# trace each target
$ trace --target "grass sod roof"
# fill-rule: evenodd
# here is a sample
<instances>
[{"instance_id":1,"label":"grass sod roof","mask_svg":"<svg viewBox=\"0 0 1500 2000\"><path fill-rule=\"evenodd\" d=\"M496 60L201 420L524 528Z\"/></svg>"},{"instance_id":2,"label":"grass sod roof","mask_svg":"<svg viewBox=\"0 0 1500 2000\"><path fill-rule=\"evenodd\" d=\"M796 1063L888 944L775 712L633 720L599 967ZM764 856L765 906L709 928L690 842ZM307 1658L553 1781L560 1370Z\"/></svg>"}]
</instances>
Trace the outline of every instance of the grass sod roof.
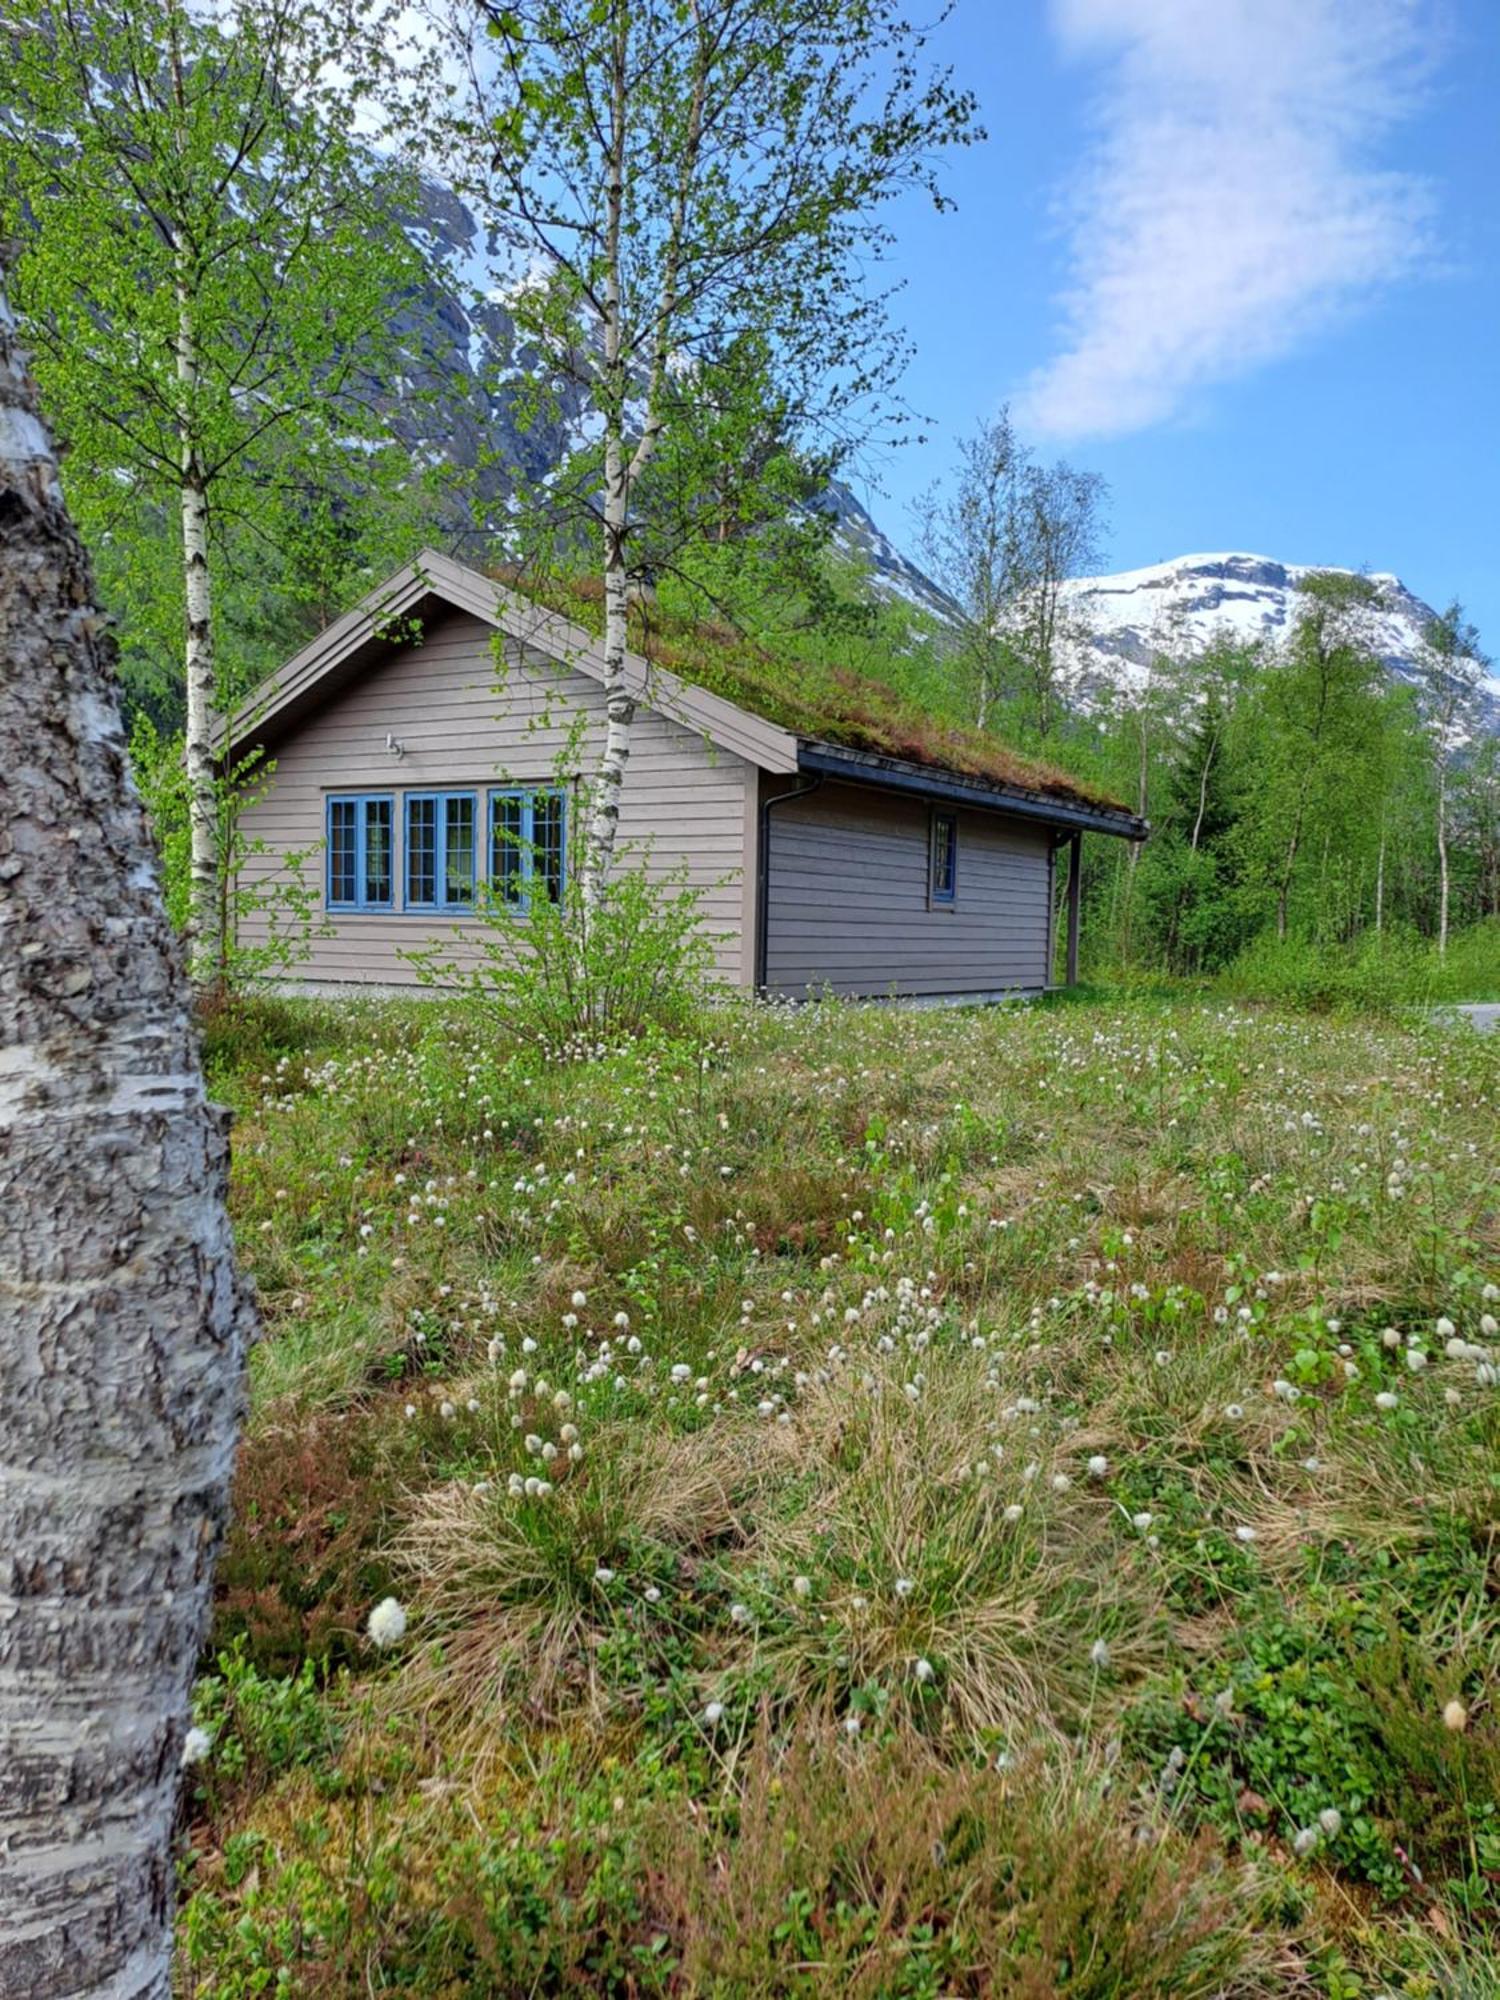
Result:
<instances>
[{"instance_id":1,"label":"grass sod roof","mask_svg":"<svg viewBox=\"0 0 1500 2000\"><path fill-rule=\"evenodd\" d=\"M649 609L633 604L630 614L630 647L649 662L800 737L847 749L870 753L1104 811L1129 815L1131 809L1102 789L1053 764L1019 753L989 732L954 724L929 714L874 673L811 659L782 647L776 650L720 621L692 618L659 604ZM539 579L510 567L494 566L486 572L495 580L600 636L603 624L602 581L596 577Z\"/></svg>"}]
</instances>

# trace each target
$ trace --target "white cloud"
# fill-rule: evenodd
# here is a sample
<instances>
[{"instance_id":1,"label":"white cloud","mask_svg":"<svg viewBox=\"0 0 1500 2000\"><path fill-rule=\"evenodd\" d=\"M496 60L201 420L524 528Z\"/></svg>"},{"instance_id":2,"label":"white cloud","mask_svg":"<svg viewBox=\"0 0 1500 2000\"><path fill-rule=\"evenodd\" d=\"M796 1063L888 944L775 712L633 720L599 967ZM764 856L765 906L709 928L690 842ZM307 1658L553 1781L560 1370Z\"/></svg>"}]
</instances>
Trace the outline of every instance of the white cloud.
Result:
<instances>
[{"instance_id":1,"label":"white cloud","mask_svg":"<svg viewBox=\"0 0 1500 2000\"><path fill-rule=\"evenodd\" d=\"M1425 0L1053 0L1053 24L1067 55L1106 62L1094 143L1065 208L1072 278L1064 297L1060 352L1031 379L1015 402L1024 427L1051 438L1121 435L1176 416L1195 393L1285 355L1371 291L1418 270L1432 250L1432 197L1420 178L1378 166L1378 145L1419 100L1439 38Z\"/></svg>"}]
</instances>

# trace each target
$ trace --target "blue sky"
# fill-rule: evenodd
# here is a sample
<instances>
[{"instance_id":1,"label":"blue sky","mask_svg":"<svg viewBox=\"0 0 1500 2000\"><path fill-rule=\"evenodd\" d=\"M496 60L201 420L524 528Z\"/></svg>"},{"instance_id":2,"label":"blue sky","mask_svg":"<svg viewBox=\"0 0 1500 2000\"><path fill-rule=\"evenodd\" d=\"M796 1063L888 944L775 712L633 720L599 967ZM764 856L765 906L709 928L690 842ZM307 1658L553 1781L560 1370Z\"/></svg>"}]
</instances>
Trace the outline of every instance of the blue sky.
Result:
<instances>
[{"instance_id":1,"label":"blue sky","mask_svg":"<svg viewBox=\"0 0 1500 2000\"><path fill-rule=\"evenodd\" d=\"M946 178L959 210L942 216L913 199L894 213L899 317L917 346L905 393L931 424L927 440L881 460L867 496L886 531L912 545L911 503L951 464L954 439L1006 400L1037 449L1101 472L1111 487L1106 567L1129 568L1191 551L1245 549L1291 561L1391 570L1434 605L1458 594L1494 654L1500 638L1500 0L962 0L936 45L979 96L990 140L950 159Z\"/></svg>"}]
</instances>

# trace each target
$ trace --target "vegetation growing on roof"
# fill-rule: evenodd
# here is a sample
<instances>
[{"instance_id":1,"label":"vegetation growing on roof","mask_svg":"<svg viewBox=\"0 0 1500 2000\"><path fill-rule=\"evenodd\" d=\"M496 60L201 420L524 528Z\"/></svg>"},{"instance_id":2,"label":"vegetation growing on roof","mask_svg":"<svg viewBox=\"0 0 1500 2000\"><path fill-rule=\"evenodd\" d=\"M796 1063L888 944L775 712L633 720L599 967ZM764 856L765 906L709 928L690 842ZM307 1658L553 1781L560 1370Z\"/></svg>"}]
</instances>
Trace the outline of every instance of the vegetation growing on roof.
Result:
<instances>
[{"instance_id":1,"label":"vegetation growing on roof","mask_svg":"<svg viewBox=\"0 0 1500 2000\"><path fill-rule=\"evenodd\" d=\"M930 712L876 671L819 656L819 648L792 635L771 644L720 619L701 617L660 599L653 606L633 605L630 615L630 644L645 659L800 736L1108 810L1129 811L1108 793L1052 763L1018 752L991 732L963 726ZM598 634L602 629L602 585L597 577L547 578L497 565L487 572L497 581Z\"/></svg>"}]
</instances>

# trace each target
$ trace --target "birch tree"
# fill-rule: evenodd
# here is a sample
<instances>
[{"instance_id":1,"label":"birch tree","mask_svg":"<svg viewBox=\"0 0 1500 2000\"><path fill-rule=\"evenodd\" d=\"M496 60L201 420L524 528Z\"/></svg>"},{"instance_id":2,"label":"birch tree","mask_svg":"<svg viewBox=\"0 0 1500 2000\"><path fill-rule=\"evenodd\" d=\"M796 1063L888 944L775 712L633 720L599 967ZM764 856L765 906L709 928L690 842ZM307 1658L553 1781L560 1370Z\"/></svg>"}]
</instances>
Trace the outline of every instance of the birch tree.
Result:
<instances>
[{"instance_id":1,"label":"birch tree","mask_svg":"<svg viewBox=\"0 0 1500 2000\"><path fill-rule=\"evenodd\" d=\"M943 204L934 169L941 149L974 137L972 96L927 64L923 41L894 0L481 0L482 35L469 34L467 8L447 15L450 64L456 48L469 82L461 108L445 121L453 179L519 257L506 302L541 369L582 385L598 464L590 505L602 563L605 734L592 789L582 871L584 916L598 904L611 866L635 710L625 679L629 591L640 539L639 492L665 441L691 425L694 375L739 335L765 340L765 372L793 438L843 436L885 412L900 357L878 288L864 278L889 242L879 212L913 190ZM712 491L685 500L713 512Z\"/></svg>"},{"instance_id":2,"label":"birch tree","mask_svg":"<svg viewBox=\"0 0 1500 2000\"><path fill-rule=\"evenodd\" d=\"M1465 619L1462 606L1455 600L1426 627L1418 660L1422 684L1422 707L1431 742L1439 884L1437 950L1445 956L1449 937L1451 884L1450 851L1452 778L1455 756L1476 727L1478 690L1487 665L1481 651L1477 629Z\"/></svg>"},{"instance_id":3,"label":"birch tree","mask_svg":"<svg viewBox=\"0 0 1500 2000\"><path fill-rule=\"evenodd\" d=\"M1054 735L1061 720L1063 653L1074 633L1067 613L1066 584L1098 560L1106 486L1100 477L1060 462L1043 466L1014 432L1008 409L959 441L957 470L949 492L937 486L922 500L921 546L937 577L963 611L963 655L975 681L975 722L984 727L997 700L1020 703L1026 723L1040 740Z\"/></svg>"},{"instance_id":4,"label":"birch tree","mask_svg":"<svg viewBox=\"0 0 1500 2000\"><path fill-rule=\"evenodd\" d=\"M923 556L963 614L961 659L973 681L976 726L985 728L992 704L1006 694L1011 653L1004 617L1019 588L1016 490L1024 455L1005 408L958 443L958 466L951 492L934 486L919 504L919 537Z\"/></svg>"},{"instance_id":5,"label":"birch tree","mask_svg":"<svg viewBox=\"0 0 1500 2000\"><path fill-rule=\"evenodd\" d=\"M1350 774L1368 764L1381 731L1384 676L1367 639L1368 614L1377 601L1376 587L1364 576L1330 571L1309 573L1299 585L1300 609L1287 647L1265 676L1254 707L1260 768L1256 808L1242 828L1251 867L1274 897L1276 936L1287 937L1292 889L1312 843L1339 836L1341 854L1356 822L1367 813L1368 802L1350 782Z\"/></svg>"},{"instance_id":6,"label":"birch tree","mask_svg":"<svg viewBox=\"0 0 1500 2000\"><path fill-rule=\"evenodd\" d=\"M174 518L184 636L185 748L192 834L191 963L201 981L223 976L219 806L210 717L240 690L226 684L216 652L216 566L231 521L263 533L290 489L303 497L378 479L385 431L370 394L394 305L421 270L392 216L406 186L357 147L350 129L391 27L380 1L239 0L218 20L174 0L15 0L7 15L7 62L0 113L8 127L1 220L18 242L12 293L53 418L67 444L66 488L89 536L100 540Z\"/></svg>"},{"instance_id":7,"label":"birch tree","mask_svg":"<svg viewBox=\"0 0 1500 2000\"><path fill-rule=\"evenodd\" d=\"M167 2000L173 1872L170 1840L191 1673L204 1630L212 1566L227 1504L250 1306L235 1277L225 1205L227 1135L223 1115L206 1102L181 968L158 893L148 830L132 785L90 568L62 502L56 464L0 288L0 815L0 1485L0 1990L11 2000L93 1995Z\"/></svg>"}]
</instances>

